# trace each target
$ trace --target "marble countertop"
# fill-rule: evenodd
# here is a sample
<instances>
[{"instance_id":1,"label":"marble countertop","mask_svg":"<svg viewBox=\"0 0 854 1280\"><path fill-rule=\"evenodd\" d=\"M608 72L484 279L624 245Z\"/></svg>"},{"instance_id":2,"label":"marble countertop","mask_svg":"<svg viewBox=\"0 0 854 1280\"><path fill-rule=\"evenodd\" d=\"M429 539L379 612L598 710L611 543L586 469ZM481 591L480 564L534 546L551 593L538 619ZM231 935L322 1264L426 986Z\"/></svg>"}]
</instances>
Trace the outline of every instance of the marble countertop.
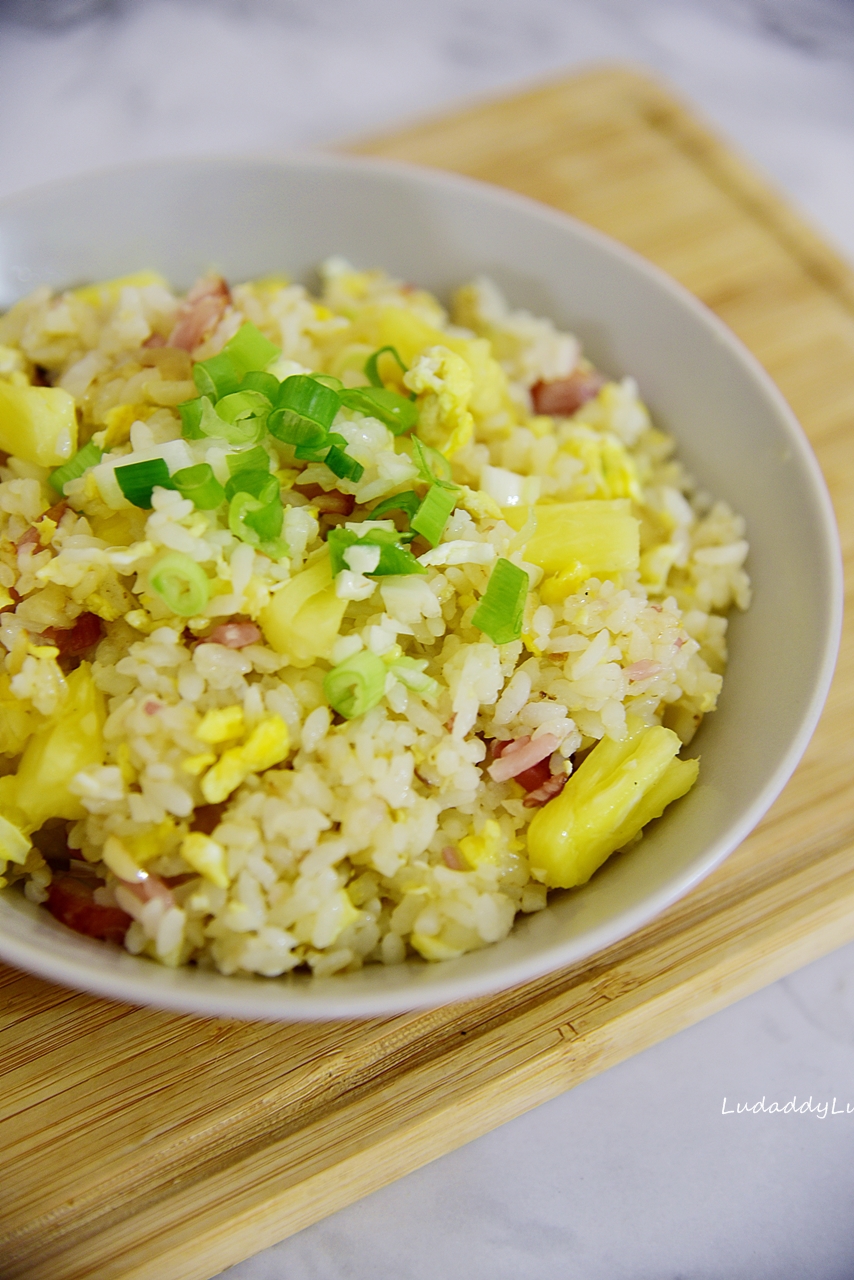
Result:
<instances>
[{"instance_id":1,"label":"marble countertop","mask_svg":"<svg viewBox=\"0 0 854 1280\"><path fill-rule=\"evenodd\" d=\"M663 75L809 216L829 240L854 259L854 5L851 0L500 0L422 0L416 7L391 0L5 0L0 13L0 195L85 169L142 157L253 150L272 152L328 145L595 61L629 61ZM854 1232L849 1211L854 1184L854 943L222 1274L230 1280L366 1280L393 1275L416 1280L713 1280L849 1280L854 1274Z\"/></svg>"}]
</instances>

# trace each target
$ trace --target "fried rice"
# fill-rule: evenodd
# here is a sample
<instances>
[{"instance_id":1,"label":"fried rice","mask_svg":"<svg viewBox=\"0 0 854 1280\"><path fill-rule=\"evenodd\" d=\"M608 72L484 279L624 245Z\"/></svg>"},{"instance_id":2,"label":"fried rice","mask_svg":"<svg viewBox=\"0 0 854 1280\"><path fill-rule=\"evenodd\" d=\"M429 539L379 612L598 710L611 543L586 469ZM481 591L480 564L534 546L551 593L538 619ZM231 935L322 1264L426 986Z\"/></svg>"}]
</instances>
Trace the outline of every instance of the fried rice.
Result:
<instances>
[{"instance_id":1,"label":"fried rice","mask_svg":"<svg viewBox=\"0 0 854 1280\"><path fill-rule=\"evenodd\" d=\"M575 337L510 304L487 278L463 285L447 310L431 294L333 258L321 266L319 296L278 276L232 286L209 274L182 297L153 271L57 294L42 287L0 317L0 829L0 886L45 906L63 925L170 966L190 964L274 977L303 966L324 976L375 963L449 959L504 938L518 913L545 909L549 890L582 883L693 784L697 763L678 755L718 700L726 658L727 611L749 606L744 520L700 489L674 456L674 441L654 426L633 379L610 380L586 360Z\"/></svg>"}]
</instances>

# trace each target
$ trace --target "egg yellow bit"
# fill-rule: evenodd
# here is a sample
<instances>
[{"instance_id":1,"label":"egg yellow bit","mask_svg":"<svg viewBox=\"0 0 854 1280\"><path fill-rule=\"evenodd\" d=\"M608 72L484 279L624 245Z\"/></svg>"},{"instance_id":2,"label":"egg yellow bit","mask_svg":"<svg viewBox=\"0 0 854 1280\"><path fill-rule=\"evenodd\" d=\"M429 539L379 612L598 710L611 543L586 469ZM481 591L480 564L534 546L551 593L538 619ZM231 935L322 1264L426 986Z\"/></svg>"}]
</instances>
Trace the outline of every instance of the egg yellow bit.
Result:
<instances>
[{"instance_id":1,"label":"egg yellow bit","mask_svg":"<svg viewBox=\"0 0 854 1280\"><path fill-rule=\"evenodd\" d=\"M474 431L474 423L469 407L473 389L473 376L465 359L443 346L437 345L425 351L403 378L405 386L421 397L418 434L428 444L450 457L471 439Z\"/></svg>"},{"instance_id":2,"label":"egg yellow bit","mask_svg":"<svg viewBox=\"0 0 854 1280\"><path fill-rule=\"evenodd\" d=\"M686 794L696 781L700 761L676 759L682 744L676 733L659 725L648 727L629 716L627 737L620 743L604 737L568 781L562 792L536 814L528 829L528 850L532 876L550 887L568 888L584 884L612 853L631 842L648 822L660 816L668 804Z\"/></svg>"},{"instance_id":3,"label":"egg yellow bit","mask_svg":"<svg viewBox=\"0 0 854 1280\"><path fill-rule=\"evenodd\" d=\"M290 745L288 727L279 715L271 715L258 723L243 744L227 749L204 776L201 783L202 794L207 802L213 804L222 802L252 773L261 772L284 760L288 753Z\"/></svg>"}]
</instances>

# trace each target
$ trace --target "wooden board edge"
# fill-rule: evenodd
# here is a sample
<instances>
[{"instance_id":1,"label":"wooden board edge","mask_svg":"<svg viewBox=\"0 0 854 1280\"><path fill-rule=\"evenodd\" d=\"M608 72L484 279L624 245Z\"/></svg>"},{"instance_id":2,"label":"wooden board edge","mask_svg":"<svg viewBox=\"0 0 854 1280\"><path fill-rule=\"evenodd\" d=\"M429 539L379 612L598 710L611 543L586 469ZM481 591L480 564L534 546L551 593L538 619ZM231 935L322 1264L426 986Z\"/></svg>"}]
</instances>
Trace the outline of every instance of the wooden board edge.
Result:
<instances>
[{"instance_id":1,"label":"wooden board edge","mask_svg":"<svg viewBox=\"0 0 854 1280\"><path fill-rule=\"evenodd\" d=\"M453 125L454 121L507 106L508 99L521 105L557 99L586 85L593 89L605 86L623 93L649 126L663 133L754 220L762 223L800 264L823 291L831 293L854 315L854 268L839 250L832 248L766 173L757 171L755 163L742 156L735 140L724 140L672 86L631 63L597 63L570 76L533 81L511 97L492 95L466 104L452 114L437 115L406 128L354 140L337 149L364 155L382 156L396 153L409 142Z\"/></svg>"},{"instance_id":2,"label":"wooden board edge","mask_svg":"<svg viewBox=\"0 0 854 1280\"><path fill-rule=\"evenodd\" d=\"M835 884L825 885L807 916L790 911L785 929L777 936L778 949L769 954L765 932L759 928L740 945L723 945L716 963L624 1010L617 1018L604 1016L583 1034L559 1036L534 1058L499 1073L446 1105L429 1111L334 1165L334 1179L328 1166L282 1189L283 1143L276 1144L178 1195L165 1211L162 1203L21 1271L9 1273L26 1280L209 1280L220 1272L523 1113L703 1019L854 939L854 915L850 894L839 893Z\"/></svg>"}]
</instances>

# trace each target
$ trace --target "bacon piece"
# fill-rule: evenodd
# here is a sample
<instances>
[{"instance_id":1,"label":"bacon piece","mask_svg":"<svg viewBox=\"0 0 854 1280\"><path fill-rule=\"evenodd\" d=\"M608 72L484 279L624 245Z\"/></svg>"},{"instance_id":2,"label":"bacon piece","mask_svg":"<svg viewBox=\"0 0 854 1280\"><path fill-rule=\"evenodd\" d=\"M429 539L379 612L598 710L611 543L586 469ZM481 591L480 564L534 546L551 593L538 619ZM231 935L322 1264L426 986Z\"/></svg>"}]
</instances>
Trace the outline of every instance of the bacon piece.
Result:
<instances>
[{"instance_id":1,"label":"bacon piece","mask_svg":"<svg viewBox=\"0 0 854 1280\"><path fill-rule=\"evenodd\" d=\"M176 323L168 339L167 345L190 352L214 329L221 319L230 300L230 291L224 279L218 275L208 275L197 280L187 295L179 310Z\"/></svg>"},{"instance_id":2,"label":"bacon piece","mask_svg":"<svg viewBox=\"0 0 854 1280\"><path fill-rule=\"evenodd\" d=\"M40 537L38 530L34 526L30 526L21 536L15 544L17 552L28 546L39 543Z\"/></svg>"},{"instance_id":3,"label":"bacon piece","mask_svg":"<svg viewBox=\"0 0 854 1280\"><path fill-rule=\"evenodd\" d=\"M158 875L149 873L145 875L143 879L133 883L122 880L122 887L143 903L159 898L167 908L175 905L175 900L169 887Z\"/></svg>"},{"instance_id":4,"label":"bacon piece","mask_svg":"<svg viewBox=\"0 0 854 1280\"><path fill-rule=\"evenodd\" d=\"M571 416L586 402L594 398L606 383L605 377L596 371L587 371L576 369L572 374L565 378L551 382L538 382L530 389L535 410L539 414L558 416Z\"/></svg>"},{"instance_id":5,"label":"bacon piece","mask_svg":"<svg viewBox=\"0 0 854 1280\"><path fill-rule=\"evenodd\" d=\"M523 801L524 807L538 807L545 804L561 792L568 779L565 775L551 775L541 786L527 794Z\"/></svg>"},{"instance_id":6,"label":"bacon piece","mask_svg":"<svg viewBox=\"0 0 854 1280\"><path fill-rule=\"evenodd\" d=\"M516 777L552 754L559 744L558 738L551 734L544 734L538 738L532 739L528 736L518 739L503 751L501 757L488 767L488 772L495 782L502 782Z\"/></svg>"},{"instance_id":7,"label":"bacon piece","mask_svg":"<svg viewBox=\"0 0 854 1280\"><path fill-rule=\"evenodd\" d=\"M663 669L661 664L655 661L647 659L642 659L632 664L625 669L625 673L631 682L640 682L658 675Z\"/></svg>"},{"instance_id":8,"label":"bacon piece","mask_svg":"<svg viewBox=\"0 0 854 1280\"><path fill-rule=\"evenodd\" d=\"M64 499L61 500L48 509L41 518L49 518L59 525L66 511L69 510L69 503Z\"/></svg>"},{"instance_id":9,"label":"bacon piece","mask_svg":"<svg viewBox=\"0 0 854 1280\"><path fill-rule=\"evenodd\" d=\"M535 791L545 783L551 776L550 757L546 756L536 764L515 776L514 780L527 792Z\"/></svg>"},{"instance_id":10,"label":"bacon piece","mask_svg":"<svg viewBox=\"0 0 854 1280\"><path fill-rule=\"evenodd\" d=\"M221 820L226 804L222 803L203 805L195 809L192 822L194 831L198 831L210 836Z\"/></svg>"},{"instance_id":11,"label":"bacon piece","mask_svg":"<svg viewBox=\"0 0 854 1280\"><path fill-rule=\"evenodd\" d=\"M104 906L93 901L93 886L67 876L62 876L51 883L48 890L47 908L57 921L77 932L93 938L121 944L132 919L130 915L118 907Z\"/></svg>"},{"instance_id":12,"label":"bacon piece","mask_svg":"<svg viewBox=\"0 0 854 1280\"><path fill-rule=\"evenodd\" d=\"M152 333L148 339L143 343L143 347L150 350L160 348L166 346L166 338L158 333Z\"/></svg>"},{"instance_id":13,"label":"bacon piece","mask_svg":"<svg viewBox=\"0 0 854 1280\"><path fill-rule=\"evenodd\" d=\"M455 846L449 845L442 848L442 858L448 868L461 871L466 869L458 851Z\"/></svg>"},{"instance_id":14,"label":"bacon piece","mask_svg":"<svg viewBox=\"0 0 854 1280\"><path fill-rule=\"evenodd\" d=\"M215 643L231 649L238 649L258 642L261 638L262 633L256 625L249 621L231 621L218 625L206 639L207 643Z\"/></svg>"},{"instance_id":15,"label":"bacon piece","mask_svg":"<svg viewBox=\"0 0 854 1280\"><path fill-rule=\"evenodd\" d=\"M103 634L102 621L98 616L89 611L79 615L71 628L49 627L43 633L44 638L59 649L61 655L80 656L101 640Z\"/></svg>"},{"instance_id":16,"label":"bacon piece","mask_svg":"<svg viewBox=\"0 0 854 1280\"><path fill-rule=\"evenodd\" d=\"M351 494L344 494L336 490L332 490L328 492L319 494L312 499L312 503L320 513L329 514L339 514L348 516L352 513L355 503L355 497Z\"/></svg>"}]
</instances>

